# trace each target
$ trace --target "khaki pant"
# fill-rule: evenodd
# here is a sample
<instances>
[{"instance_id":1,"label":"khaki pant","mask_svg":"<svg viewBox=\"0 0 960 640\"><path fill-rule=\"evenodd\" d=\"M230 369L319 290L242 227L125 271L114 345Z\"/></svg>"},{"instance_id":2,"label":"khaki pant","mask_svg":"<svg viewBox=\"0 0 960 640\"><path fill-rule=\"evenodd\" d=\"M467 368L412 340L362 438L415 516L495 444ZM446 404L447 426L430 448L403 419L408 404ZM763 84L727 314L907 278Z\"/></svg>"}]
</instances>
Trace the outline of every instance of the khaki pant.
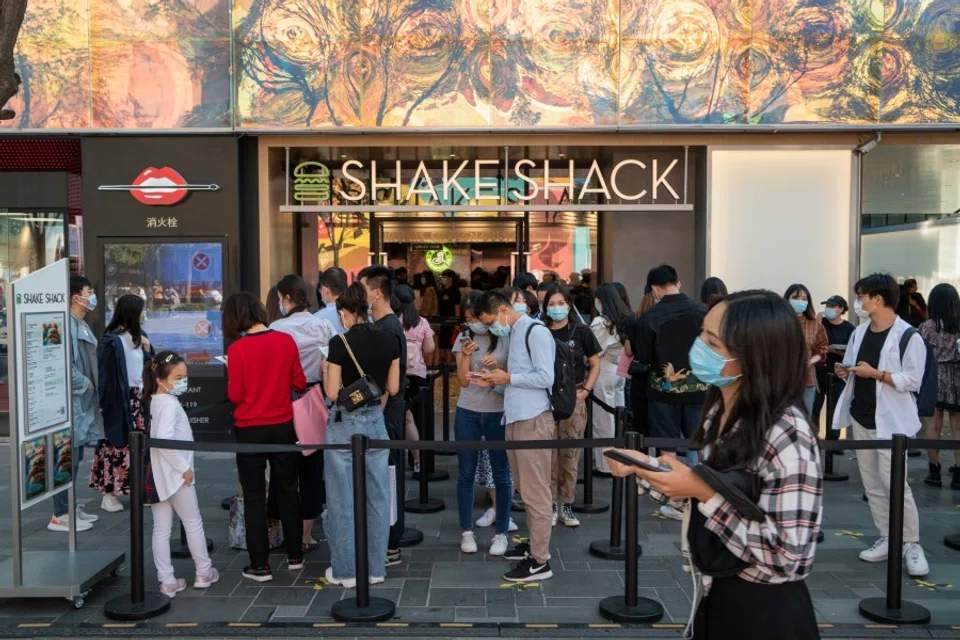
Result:
<instances>
[{"instance_id":1,"label":"khaki pant","mask_svg":"<svg viewBox=\"0 0 960 640\"><path fill-rule=\"evenodd\" d=\"M578 474L578 464L582 449L552 449L552 477L551 482L553 502L573 503ZM574 440L583 438L585 431L587 419L586 403L578 401L570 418L559 422L557 429L557 440Z\"/></svg>"},{"instance_id":2,"label":"khaki pant","mask_svg":"<svg viewBox=\"0 0 960 640\"><path fill-rule=\"evenodd\" d=\"M889 537L889 504L891 485L892 452L888 449L880 450L857 450L856 454L862 481L867 497L874 523L881 537ZM903 543L920 543L918 511L909 484L905 484L903 526ZM852 432L854 440L877 440L876 430L866 429L853 420Z\"/></svg>"},{"instance_id":3,"label":"khaki pant","mask_svg":"<svg viewBox=\"0 0 960 640\"><path fill-rule=\"evenodd\" d=\"M519 489L524 501L532 555L540 564L545 563L549 557L549 547L552 530L552 503L551 483L552 449L508 450L510 463L515 485ZM556 433L556 425L551 412L547 411L532 419L509 423L506 428L506 441L541 440L553 440Z\"/></svg>"}]
</instances>

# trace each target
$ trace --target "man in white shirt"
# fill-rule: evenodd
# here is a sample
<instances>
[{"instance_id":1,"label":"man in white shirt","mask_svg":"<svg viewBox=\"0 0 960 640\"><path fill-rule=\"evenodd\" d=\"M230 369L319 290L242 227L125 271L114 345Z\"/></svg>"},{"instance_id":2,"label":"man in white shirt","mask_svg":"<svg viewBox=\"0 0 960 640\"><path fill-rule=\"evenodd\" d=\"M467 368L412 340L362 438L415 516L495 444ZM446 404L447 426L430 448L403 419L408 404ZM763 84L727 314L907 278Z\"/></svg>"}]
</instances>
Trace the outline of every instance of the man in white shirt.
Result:
<instances>
[{"instance_id":1,"label":"man in white shirt","mask_svg":"<svg viewBox=\"0 0 960 640\"><path fill-rule=\"evenodd\" d=\"M857 314L864 321L852 335L842 364L835 365L835 372L846 384L835 413L832 428L838 430L851 425L854 440L888 440L897 433L912 437L920 430L921 424L914 394L919 391L926 363L926 349L919 334L911 336L901 357L901 340L910 325L898 317L895 311L899 300L899 286L891 275L875 274L862 279L854 287L857 297L853 306ZM858 557L865 562L884 562L889 556L889 508L892 456L890 449L856 451L858 464L874 522L881 537ZM925 576L929 569L920 541L918 511L909 485L905 484L903 550L909 576Z\"/></svg>"},{"instance_id":2,"label":"man in white shirt","mask_svg":"<svg viewBox=\"0 0 960 640\"><path fill-rule=\"evenodd\" d=\"M322 273L319 287L321 300L326 306L314 314L317 318L327 319L339 334L346 333L336 308L336 300L347 289L347 276L345 271L338 267L331 267Z\"/></svg>"}]
</instances>

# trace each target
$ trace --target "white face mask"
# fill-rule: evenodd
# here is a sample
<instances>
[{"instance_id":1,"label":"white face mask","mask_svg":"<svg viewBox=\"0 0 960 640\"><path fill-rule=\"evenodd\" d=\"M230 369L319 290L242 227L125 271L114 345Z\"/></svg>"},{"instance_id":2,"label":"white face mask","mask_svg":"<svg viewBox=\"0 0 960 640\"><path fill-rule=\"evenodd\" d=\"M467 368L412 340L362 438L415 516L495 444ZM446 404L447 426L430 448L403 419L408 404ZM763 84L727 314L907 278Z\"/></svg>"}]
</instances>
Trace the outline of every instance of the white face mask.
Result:
<instances>
[{"instance_id":1,"label":"white face mask","mask_svg":"<svg viewBox=\"0 0 960 640\"><path fill-rule=\"evenodd\" d=\"M865 320L870 318L870 312L864 308L862 303L858 297L854 302L854 310L856 315L860 318Z\"/></svg>"}]
</instances>

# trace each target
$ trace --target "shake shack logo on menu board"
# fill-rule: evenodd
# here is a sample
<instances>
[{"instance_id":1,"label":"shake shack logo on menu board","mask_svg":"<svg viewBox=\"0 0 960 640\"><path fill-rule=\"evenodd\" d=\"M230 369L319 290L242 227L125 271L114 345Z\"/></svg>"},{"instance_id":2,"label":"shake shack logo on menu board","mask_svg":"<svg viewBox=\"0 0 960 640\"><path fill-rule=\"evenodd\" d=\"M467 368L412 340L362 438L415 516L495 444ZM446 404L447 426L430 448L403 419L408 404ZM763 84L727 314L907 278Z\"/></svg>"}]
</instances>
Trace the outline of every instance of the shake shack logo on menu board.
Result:
<instances>
[{"instance_id":1,"label":"shake shack logo on menu board","mask_svg":"<svg viewBox=\"0 0 960 640\"><path fill-rule=\"evenodd\" d=\"M16 298L17 305L24 304L66 304L66 295L62 293L17 293Z\"/></svg>"}]
</instances>

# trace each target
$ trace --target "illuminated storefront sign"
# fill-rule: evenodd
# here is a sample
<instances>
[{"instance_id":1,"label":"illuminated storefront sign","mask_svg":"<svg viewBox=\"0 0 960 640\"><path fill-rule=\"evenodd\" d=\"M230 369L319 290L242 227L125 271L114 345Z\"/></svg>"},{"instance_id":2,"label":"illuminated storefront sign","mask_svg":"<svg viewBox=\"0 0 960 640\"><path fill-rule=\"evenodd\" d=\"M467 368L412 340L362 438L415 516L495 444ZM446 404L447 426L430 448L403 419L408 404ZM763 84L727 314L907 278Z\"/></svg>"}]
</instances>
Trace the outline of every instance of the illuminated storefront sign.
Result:
<instances>
[{"instance_id":1,"label":"illuminated storefront sign","mask_svg":"<svg viewBox=\"0 0 960 640\"><path fill-rule=\"evenodd\" d=\"M331 173L328 167L320 162L312 161L307 161L296 166L293 173L293 198L298 204L328 202L331 196Z\"/></svg>"},{"instance_id":2,"label":"illuminated storefront sign","mask_svg":"<svg viewBox=\"0 0 960 640\"><path fill-rule=\"evenodd\" d=\"M454 261L454 256L452 250L448 247L444 245L437 249L427 250L425 253L425 261L428 268L435 273L441 273L446 270L452 268Z\"/></svg>"}]
</instances>

